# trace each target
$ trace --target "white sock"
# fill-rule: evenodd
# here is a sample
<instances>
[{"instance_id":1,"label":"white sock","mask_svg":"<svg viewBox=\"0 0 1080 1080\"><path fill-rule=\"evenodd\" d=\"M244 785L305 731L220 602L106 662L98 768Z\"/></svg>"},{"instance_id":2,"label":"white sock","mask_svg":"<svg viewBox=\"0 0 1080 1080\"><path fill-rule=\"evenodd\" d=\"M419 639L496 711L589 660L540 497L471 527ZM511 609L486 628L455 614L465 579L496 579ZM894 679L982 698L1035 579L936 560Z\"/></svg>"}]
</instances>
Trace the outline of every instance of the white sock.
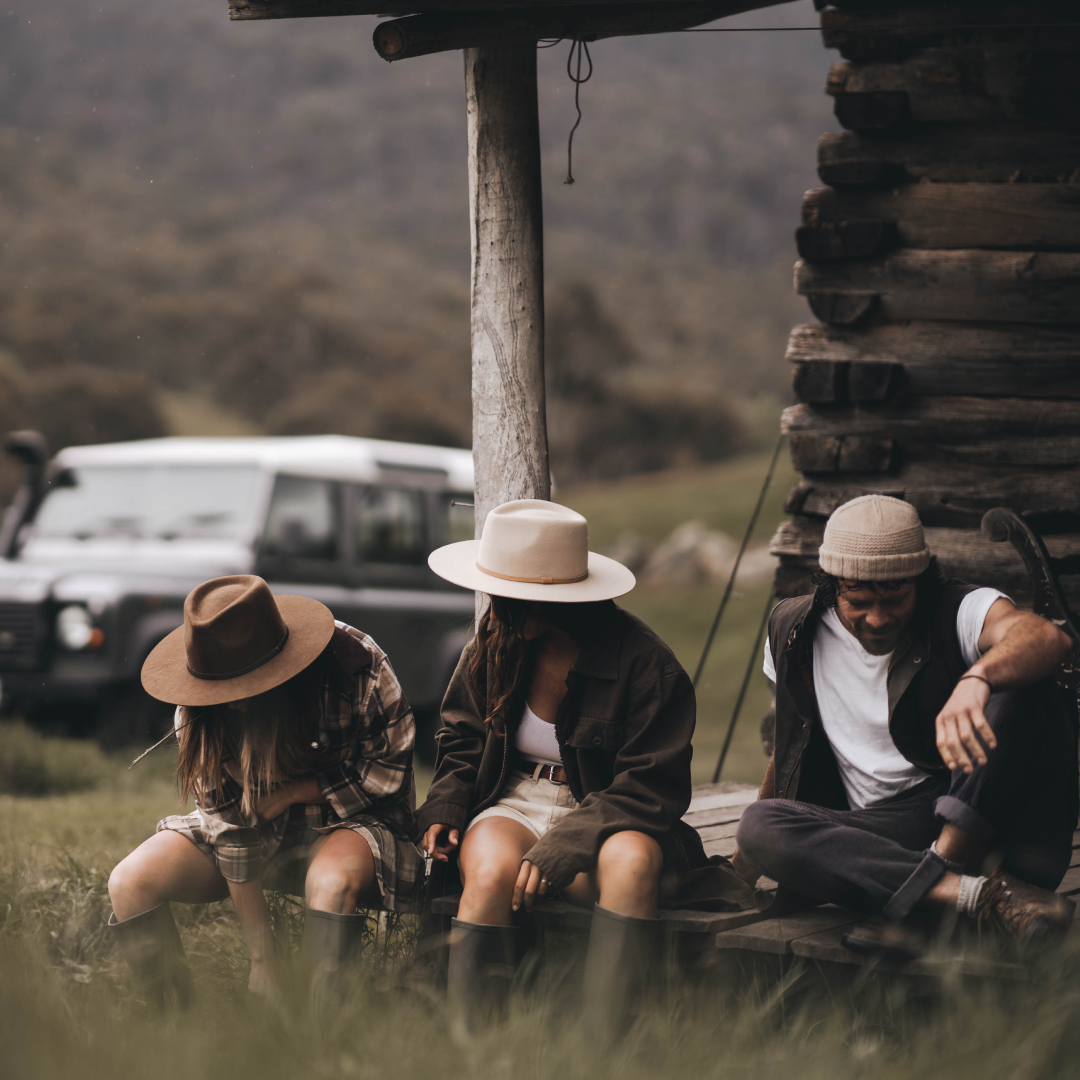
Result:
<instances>
[{"instance_id":1,"label":"white sock","mask_svg":"<svg viewBox=\"0 0 1080 1080\"><path fill-rule=\"evenodd\" d=\"M983 886L988 879L982 875L978 877L966 875L961 875L959 884L957 904L957 910L962 914L972 916L976 915L976 905Z\"/></svg>"}]
</instances>

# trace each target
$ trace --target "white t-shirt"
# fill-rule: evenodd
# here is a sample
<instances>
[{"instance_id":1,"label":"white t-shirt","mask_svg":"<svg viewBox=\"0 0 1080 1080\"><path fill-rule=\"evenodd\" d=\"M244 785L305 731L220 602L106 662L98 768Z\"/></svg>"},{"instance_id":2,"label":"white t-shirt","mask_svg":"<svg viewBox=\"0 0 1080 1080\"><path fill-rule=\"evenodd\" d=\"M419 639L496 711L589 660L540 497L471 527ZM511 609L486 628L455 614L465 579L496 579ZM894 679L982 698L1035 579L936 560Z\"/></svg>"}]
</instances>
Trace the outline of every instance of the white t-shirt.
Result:
<instances>
[{"instance_id":1,"label":"white t-shirt","mask_svg":"<svg viewBox=\"0 0 1080 1080\"><path fill-rule=\"evenodd\" d=\"M887 678L892 653L878 657L867 652L841 622L834 608L828 610L817 625L813 648L814 687L822 723L838 764L850 807L863 808L915 786L928 775L905 759L893 742L888 729L888 701ZM978 641L991 605L1006 594L990 588L980 588L964 596L957 614L957 634L964 663L969 667L980 657ZM766 640L763 670L768 678L775 683L775 671L770 646Z\"/></svg>"},{"instance_id":2,"label":"white t-shirt","mask_svg":"<svg viewBox=\"0 0 1080 1080\"><path fill-rule=\"evenodd\" d=\"M515 735L515 749L519 755L529 760L544 764L562 765L561 753L555 731L555 726L536 715L526 702L521 720Z\"/></svg>"}]
</instances>

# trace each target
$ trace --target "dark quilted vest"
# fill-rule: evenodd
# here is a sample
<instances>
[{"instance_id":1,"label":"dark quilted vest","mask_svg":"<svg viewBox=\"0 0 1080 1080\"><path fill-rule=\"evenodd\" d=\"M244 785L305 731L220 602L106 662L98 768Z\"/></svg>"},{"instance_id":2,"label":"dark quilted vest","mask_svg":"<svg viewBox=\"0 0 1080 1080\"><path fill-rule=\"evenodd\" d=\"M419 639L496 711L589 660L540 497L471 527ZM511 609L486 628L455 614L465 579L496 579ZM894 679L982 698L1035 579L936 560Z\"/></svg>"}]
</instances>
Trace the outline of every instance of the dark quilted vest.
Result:
<instances>
[{"instance_id":1,"label":"dark quilted vest","mask_svg":"<svg viewBox=\"0 0 1080 1080\"><path fill-rule=\"evenodd\" d=\"M771 613L768 637L776 671L775 797L796 799L840 810L848 806L836 761L822 727L813 686L813 642L817 621L826 610L810 595L781 601ZM920 610L908 631L895 650L888 675L889 731L897 748L908 761L932 774L949 775L936 747L935 720L965 668L956 631L956 620L960 602L975 587L950 579L928 610Z\"/></svg>"}]
</instances>

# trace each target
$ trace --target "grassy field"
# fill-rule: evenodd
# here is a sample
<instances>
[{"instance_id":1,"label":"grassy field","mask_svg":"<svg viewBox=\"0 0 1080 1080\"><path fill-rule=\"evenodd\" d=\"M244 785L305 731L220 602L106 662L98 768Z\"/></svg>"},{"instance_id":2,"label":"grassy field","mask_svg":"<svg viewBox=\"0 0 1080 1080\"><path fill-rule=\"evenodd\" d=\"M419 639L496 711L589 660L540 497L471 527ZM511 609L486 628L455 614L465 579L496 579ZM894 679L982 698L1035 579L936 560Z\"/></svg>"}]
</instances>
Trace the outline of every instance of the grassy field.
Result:
<instances>
[{"instance_id":1,"label":"grassy field","mask_svg":"<svg viewBox=\"0 0 1080 1080\"><path fill-rule=\"evenodd\" d=\"M0 1013L0 1075L9 1080L193 1080L335 1078L427 1080L608 1078L714 1080L909 1080L1055 1080L1075 1077L1080 1059L1080 959L1071 947L1056 955L1025 984L964 986L954 977L908 984L872 974L826 978L812 966L789 968L782 979L777 957L756 974L728 964L674 980L662 998L637 1020L622 1044L597 1058L587 1054L576 1016L579 975L570 963L581 946L570 945L530 994L513 995L509 1019L464 1045L450 1038L441 996L423 972L409 967L394 941L376 943L338 1000L312 995L290 960L299 923L297 912L275 903L281 958L281 994L276 1003L253 1000L245 993L246 957L229 904L174 908L196 979L198 999L190 1012L155 1018L138 1001L108 932L106 880L111 866L152 830L157 817L177 806L167 754L128 773L125 759L105 758L86 744L36 740L16 725L0 723L0 757L38 761L38 791L54 782L64 794L0 796ZM71 790L70 767L81 757L96 781L85 790Z\"/></svg>"},{"instance_id":2,"label":"grassy field","mask_svg":"<svg viewBox=\"0 0 1080 1080\"><path fill-rule=\"evenodd\" d=\"M592 547L602 550L613 545L623 532L632 532L652 544L660 542L679 524L692 518L741 540L766 473L770 455L762 453L715 466L652 475L558 492L555 497L588 517ZM698 689L698 726L695 741L694 776L697 784L710 780L769 593L768 583L737 590L730 601ZM618 602L650 624L669 643L686 669L693 674L724 589L722 585L664 590L640 586ZM765 767L758 726L769 705L769 685L756 662L722 778L758 783ZM782 502L795 477L783 452L755 531L754 543L766 543L783 517Z\"/></svg>"},{"instance_id":3,"label":"grassy field","mask_svg":"<svg viewBox=\"0 0 1080 1080\"><path fill-rule=\"evenodd\" d=\"M312 994L292 961L301 920L297 905L271 897L281 959L280 997L271 1004L246 995L246 953L229 903L173 907L196 978L198 997L190 1012L155 1018L139 1003L107 927L107 877L112 866L151 832L159 817L178 810L170 749L160 751L129 772L128 756L104 754L90 743L44 738L11 721L0 723L0 1025L0 1078L15 1080L193 1080L336 1078L427 1080L564 1080L571 1079L832 1080L1052 1080L1076 1077L1080 1062L1080 958L1074 941L1034 968L1029 981L1006 985L962 984L955 975L906 983L875 972L831 974L770 958L753 971L728 958L671 979L666 991L634 1024L623 1043L597 1058L587 1053L577 1014L580 942L568 942L531 992L512 995L509 1018L464 1045L449 1036L443 1001L423 967L411 962L409 923L372 941L362 965L335 1000ZM767 463L762 459L560 495L590 516L596 546L606 546L625 528L658 541L683 519L695 517L739 535ZM700 780L711 768L768 588L760 586L732 604L702 687L696 769ZM721 590L637 590L626 604L662 632L692 669ZM727 777L756 780L763 764L756 724L767 703L764 679L756 676ZM758 534L764 539L775 525L788 477L778 478Z\"/></svg>"}]
</instances>

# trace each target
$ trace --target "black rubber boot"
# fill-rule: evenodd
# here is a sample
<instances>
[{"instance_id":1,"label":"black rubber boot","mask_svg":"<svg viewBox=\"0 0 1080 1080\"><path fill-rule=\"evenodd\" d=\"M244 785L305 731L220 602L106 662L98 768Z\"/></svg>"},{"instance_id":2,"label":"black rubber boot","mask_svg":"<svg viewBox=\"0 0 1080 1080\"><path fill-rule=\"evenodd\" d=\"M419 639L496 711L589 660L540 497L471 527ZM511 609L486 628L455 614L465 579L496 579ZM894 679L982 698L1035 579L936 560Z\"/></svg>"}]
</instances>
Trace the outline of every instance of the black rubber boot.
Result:
<instances>
[{"instance_id":1,"label":"black rubber boot","mask_svg":"<svg viewBox=\"0 0 1080 1080\"><path fill-rule=\"evenodd\" d=\"M466 1035L483 1027L499 1012L507 1000L510 983L516 970L518 928L511 926L499 926L473 923L454 918L451 922L447 986L448 1006L452 1029L458 1035Z\"/></svg>"},{"instance_id":2,"label":"black rubber boot","mask_svg":"<svg viewBox=\"0 0 1080 1080\"><path fill-rule=\"evenodd\" d=\"M658 962L660 949L660 920L631 917L608 910L595 904L585 965L582 1015L587 1039L598 1048L622 1034L626 1027L630 1011Z\"/></svg>"},{"instance_id":3,"label":"black rubber boot","mask_svg":"<svg viewBox=\"0 0 1080 1080\"><path fill-rule=\"evenodd\" d=\"M117 921L114 911L110 913L109 923L143 997L149 1005L159 1011L164 1011L167 1003L173 1001L181 1007L187 1007L193 998L194 988L191 972L186 960L181 940L168 903L163 903L124 921Z\"/></svg>"},{"instance_id":4,"label":"black rubber boot","mask_svg":"<svg viewBox=\"0 0 1080 1080\"><path fill-rule=\"evenodd\" d=\"M368 919L364 914L340 914L309 908L306 912L302 943L302 952L305 959L316 972L328 976L335 976L346 968L359 953Z\"/></svg>"}]
</instances>

